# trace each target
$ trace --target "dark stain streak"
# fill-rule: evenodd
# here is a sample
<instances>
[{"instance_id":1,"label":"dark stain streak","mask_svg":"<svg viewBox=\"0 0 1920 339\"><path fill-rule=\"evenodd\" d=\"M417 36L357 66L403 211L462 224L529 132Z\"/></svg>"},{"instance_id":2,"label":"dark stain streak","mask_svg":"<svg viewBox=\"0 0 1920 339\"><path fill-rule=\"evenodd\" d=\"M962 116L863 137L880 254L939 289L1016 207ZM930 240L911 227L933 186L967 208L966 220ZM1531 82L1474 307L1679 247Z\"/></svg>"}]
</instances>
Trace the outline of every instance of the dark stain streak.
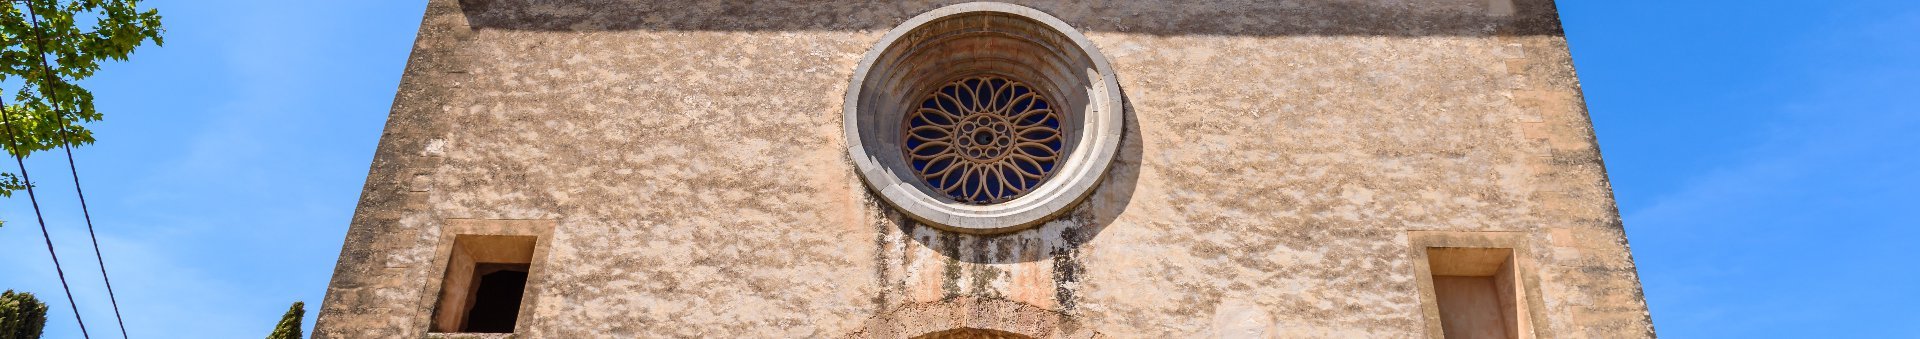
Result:
<instances>
[{"instance_id":1,"label":"dark stain streak","mask_svg":"<svg viewBox=\"0 0 1920 339\"><path fill-rule=\"evenodd\" d=\"M987 265L972 265L974 268L972 286L972 291L970 295L978 297L991 298L1003 298L998 290L991 288L990 283L1000 275L1000 270Z\"/></svg>"},{"instance_id":2,"label":"dark stain streak","mask_svg":"<svg viewBox=\"0 0 1920 339\"><path fill-rule=\"evenodd\" d=\"M1076 288L1085 270L1084 265L1080 262L1079 253L1080 246L1085 242L1080 231L1081 225L1062 228L1060 238L1065 243L1054 249L1050 254L1054 257L1052 271L1056 294L1055 298L1059 305L1059 311L1063 314L1070 314L1076 309L1077 303ZM1071 220L1076 224L1080 224L1081 218L1075 218Z\"/></svg>"},{"instance_id":3,"label":"dark stain streak","mask_svg":"<svg viewBox=\"0 0 1920 339\"><path fill-rule=\"evenodd\" d=\"M875 282L876 286L888 286L891 279L889 276L890 268L888 264L889 243L887 239L889 231L885 214L879 214L879 218L875 218L872 223L875 232L873 253ZM879 288L871 300L874 305L875 313L883 313L888 309L887 304L888 294L893 289ZM862 206L874 206L869 195L864 195Z\"/></svg>"},{"instance_id":4,"label":"dark stain streak","mask_svg":"<svg viewBox=\"0 0 1920 339\"><path fill-rule=\"evenodd\" d=\"M945 259L945 267L943 274L942 290L945 292L943 298L954 298L961 294L959 283L962 273L959 250L960 235L943 231L940 235L939 247Z\"/></svg>"},{"instance_id":5,"label":"dark stain streak","mask_svg":"<svg viewBox=\"0 0 1920 339\"><path fill-rule=\"evenodd\" d=\"M1015 241L1006 241L996 242L997 247L993 257L996 262L1013 262L1012 256L1015 252L1017 248L1030 245L1023 239L1020 239Z\"/></svg>"}]
</instances>

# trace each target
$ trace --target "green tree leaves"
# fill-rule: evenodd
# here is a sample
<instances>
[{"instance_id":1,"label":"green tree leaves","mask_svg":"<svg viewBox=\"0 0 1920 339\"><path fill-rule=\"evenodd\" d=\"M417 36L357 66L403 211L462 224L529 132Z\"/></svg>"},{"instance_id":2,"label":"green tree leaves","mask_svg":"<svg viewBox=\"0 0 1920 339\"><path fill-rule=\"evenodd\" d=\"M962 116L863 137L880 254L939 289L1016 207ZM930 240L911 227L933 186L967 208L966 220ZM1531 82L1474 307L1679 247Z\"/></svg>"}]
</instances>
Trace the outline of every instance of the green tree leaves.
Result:
<instances>
[{"instance_id":1,"label":"green tree leaves","mask_svg":"<svg viewBox=\"0 0 1920 339\"><path fill-rule=\"evenodd\" d=\"M304 316L304 303L296 300L280 321L276 326L273 332L268 335L266 339L302 339L302 319Z\"/></svg>"},{"instance_id":2,"label":"green tree leaves","mask_svg":"<svg viewBox=\"0 0 1920 339\"><path fill-rule=\"evenodd\" d=\"M0 293L0 339L39 339L44 329L48 307L45 303L40 302L30 293L15 293L12 289Z\"/></svg>"},{"instance_id":3,"label":"green tree leaves","mask_svg":"<svg viewBox=\"0 0 1920 339\"><path fill-rule=\"evenodd\" d=\"M102 114L95 109L93 94L75 83L95 74L106 60L126 61L135 48L150 40L157 45L163 44L160 16L156 10L139 10L137 0L27 0L23 2L10 1L0 9L0 98L5 98L3 107L5 123L0 128L12 127L0 135L0 148L10 155L24 157L38 151L50 150L62 145L79 146L92 143L95 139L83 124L102 119ZM14 191L25 189L29 183L12 173L0 172L0 197L10 197ZM7 99L4 86L17 86Z\"/></svg>"},{"instance_id":4,"label":"green tree leaves","mask_svg":"<svg viewBox=\"0 0 1920 339\"><path fill-rule=\"evenodd\" d=\"M25 156L38 151L50 150L62 145L79 146L92 143L95 139L83 124L102 119L103 114L95 109L93 93L76 84L100 71L102 61L126 61L136 48L150 41L157 45L163 44L160 16L155 9L138 9L139 0L28 0L0 6L0 98L6 99L3 108L13 129L9 140L0 140L0 144L12 156ZM0 173L0 196L10 196L12 191L24 188L26 184L9 173ZM0 139L10 137L0 132Z\"/></svg>"}]
</instances>

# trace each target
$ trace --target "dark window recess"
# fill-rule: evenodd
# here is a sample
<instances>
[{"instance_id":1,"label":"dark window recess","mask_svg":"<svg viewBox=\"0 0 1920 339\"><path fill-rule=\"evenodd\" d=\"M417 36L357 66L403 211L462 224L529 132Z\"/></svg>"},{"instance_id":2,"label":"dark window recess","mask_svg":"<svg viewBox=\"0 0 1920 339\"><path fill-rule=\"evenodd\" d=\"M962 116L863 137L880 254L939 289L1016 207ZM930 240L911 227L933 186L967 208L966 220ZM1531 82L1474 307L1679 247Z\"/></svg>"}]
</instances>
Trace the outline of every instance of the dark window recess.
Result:
<instances>
[{"instance_id":1,"label":"dark window recess","mask_svg":"<svg viewBox=\"0 0 1920 339\"><path fill-rule=\"evenodd\" d=\"M468 312L466 326L461 332L480 333L512 333L516 323L516 319L527 281L529 265L523 264L477 264L476 269L476 279L480 283L475 293L472 309Z\"/></svg>"},{"instance_id":2,"label":"dark window recess","mask_svg":"<svg viewBox=\"0 0 1920 339\"><path fill-rule=\"evenodd\" d=\"M480 235L457 235L447 261L448 265L431 321L430 331L445 333L512 333L517 323L517 316L528 286L532 257L538 237L528 236Z\"/></svg>"}]
</instances>

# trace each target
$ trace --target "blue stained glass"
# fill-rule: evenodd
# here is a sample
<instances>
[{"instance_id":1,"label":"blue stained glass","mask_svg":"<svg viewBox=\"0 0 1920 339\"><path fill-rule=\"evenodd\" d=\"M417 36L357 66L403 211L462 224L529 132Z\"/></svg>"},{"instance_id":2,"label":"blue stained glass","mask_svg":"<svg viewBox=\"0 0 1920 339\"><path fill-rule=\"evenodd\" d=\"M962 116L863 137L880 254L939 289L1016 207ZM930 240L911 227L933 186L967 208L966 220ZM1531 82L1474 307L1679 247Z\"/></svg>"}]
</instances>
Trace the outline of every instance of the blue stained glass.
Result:
<instances>
[{"instance_id":1,"label":"blue stained glass","mask_svg":"<svg viewBox=\"0 0 1920 339\"><path fill-rule=\"evenodd\" d=\"M953 81L929 93L906 118L903 152L916 175L934 190L956 201L973 204L994 204L1010 201L1039 186L1055 168L1063 146L1058 113L1051 111L1048 100L1023 83L999 77L981 76Z\"/></svg>"}]
</instances>

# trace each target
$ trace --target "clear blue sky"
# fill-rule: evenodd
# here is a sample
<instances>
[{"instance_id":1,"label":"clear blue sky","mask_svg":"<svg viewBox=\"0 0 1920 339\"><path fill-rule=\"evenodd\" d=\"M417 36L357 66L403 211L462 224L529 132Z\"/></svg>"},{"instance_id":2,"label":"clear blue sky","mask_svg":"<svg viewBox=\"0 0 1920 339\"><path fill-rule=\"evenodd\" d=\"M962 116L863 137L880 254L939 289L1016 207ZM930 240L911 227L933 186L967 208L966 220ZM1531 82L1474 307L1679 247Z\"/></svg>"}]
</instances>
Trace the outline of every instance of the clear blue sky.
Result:
<instances>
[{"instance_id":1,"label":"clear blue sky","mask_svg":"<svg viewBox=\"0 0 1920 339\"><path fill-rule=\"evenodd\" d=\"M1920 108L1920 2L1908 0L1814 1L1561 1L1562 13L1657 328L1666 337L1920 337L1920 256L1912 247L1920 238ZM264 336L291 300L309 301L309 327L335 262L425 1L360 0L340 1L147 0L166 16L168 46L141 49L132 61L111 65L89 83L108 119L94 126L100 143L76 151L131 333L140 338L244 338ZM45 197L49 223L90 328L103 337L115 330L60 157L44 156L28 160ZM0 287L34 291L52 305L48 338L79 337L23 196L0 203Z\"/></svg>"}]
</instances>

